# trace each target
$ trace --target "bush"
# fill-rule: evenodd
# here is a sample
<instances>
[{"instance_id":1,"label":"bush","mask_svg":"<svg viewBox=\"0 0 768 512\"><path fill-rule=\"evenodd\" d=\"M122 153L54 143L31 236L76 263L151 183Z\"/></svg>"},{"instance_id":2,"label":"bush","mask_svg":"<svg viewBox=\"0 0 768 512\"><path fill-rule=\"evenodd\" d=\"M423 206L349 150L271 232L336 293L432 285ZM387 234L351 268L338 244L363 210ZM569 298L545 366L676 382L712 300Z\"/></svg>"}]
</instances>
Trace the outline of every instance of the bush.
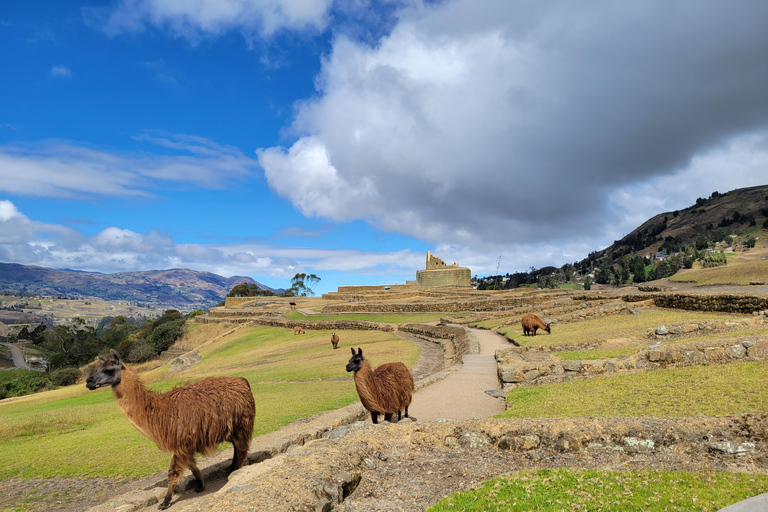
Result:
<instances>
[{"instance_id":1,"label":"bush","mask_svg":"<svg viewBox=\"0 0 768 512\"><path fill-rule=\"evenodd\" d=\"M164 323L154 329L148 339L149 345L155 349L157 354L166 350L179 338L184 334L184 319L183 319L170 321Z\"/></svg>"},{"instance_id":2,"label":"bush","mask_svg":"<svg viewBox=\"0 0 768 512\"><path fill-rule=\"evenodd\" d=\"M68 386L77 383L81 376L81 372L78 368L70 367L65 367L51 372L50 377L51 381L60 386Z\"/></svg>"},{"instance_id":3,"label":"bush","mask_svg":"<svg viewBox=\"0 0 768 512\"><path fill-rule=\"evenodd\" d=\"M36 371L19 369L0 372L0 399L25 395L56 388L56 386L50 379L46 373Z\"/></svg>"},{"instance_id":4,"label":"bush","mask_svg":"<svg viewBox=\"0 0 768 512\"><path fill-rule=\"evenodd\" d=\"M148 360L156 356L157 352L153 347L148 344L146 340L140 339L134 343L130 352L125 359L126 362L133 363L140 363Z\"/></svg>"}]
</instances>

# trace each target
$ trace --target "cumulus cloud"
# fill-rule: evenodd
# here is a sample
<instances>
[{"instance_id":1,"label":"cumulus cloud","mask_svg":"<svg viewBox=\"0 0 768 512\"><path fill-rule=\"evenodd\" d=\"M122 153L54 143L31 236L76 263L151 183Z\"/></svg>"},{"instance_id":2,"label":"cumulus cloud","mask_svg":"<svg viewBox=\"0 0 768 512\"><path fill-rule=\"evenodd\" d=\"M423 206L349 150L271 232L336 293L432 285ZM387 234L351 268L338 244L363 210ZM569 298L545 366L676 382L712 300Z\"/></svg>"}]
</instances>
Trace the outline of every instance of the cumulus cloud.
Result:
<instances>
[{"instance_id":1,"label":"cumulus cloud","mask_svg":"<svg viewBox=\"0 0 768 512\"><path fill-rule=\"evenodd\" d=\"M97 9L91 8L83 10L86 19L101 26L109 34L142 31L147 25L169 30L177 37L184 37L194 44L206 37L216 37L228 31L240 31L249 41L255 37L268 37L282 29L296 30L307 29L318 31L326 27L332 0L195 0L189 1L167 0L120 0L115 7Z\"/></svg>"},{"instance_id":2,"label":"cumulus cloud","mask_svg":"<svg viewBox=\"0 0 768 512\"><path fill-rule=\"evenodd\" d=\"M768 4L753 0L736 9L726 4L685 1L651 1L629 6L606 1L526 3L498 0L486 2L481 10L472 0L420 3L402 11L392 31L372 46L338 36L316 80L318 97L298 103L290 132L296 141L288 147L263 148L256 153L270 187L304 214L341 221L364 219L381 229L402 233L449 247L470 247L477 253L521 254L520 248L548 251L562 262L583 258L585 253L569 255L590 241L611 239L616 214L637 218L635 208L618 209L614 199L627 190L652 193L653 183L663 177L678 186L707 177L708 188L731 189L734 183L726 172L706 171L700 162L716 148L740 143L768 128L768 68L763 64L768 53ZM710 158L711 165L730 165ZM755 147L743 146L750 155Z\"/></svg>"},{"instance_id":3,"label":"cumulus cloud","mask_svg":"<svg viewBox=\"0 0 768 512\"><path fill-rule=\"evenodd\" d=\"M388 252L363 251L351 249L321 249L263 244L177 244L169 234L153 230L142 233L119 227L109 227L91 236L87 236L68 227L47 224L29 219L10 200L0 200L0 261L59 268L73 268L81 270L107 272L184 268L213 272L224 276L241 275L272 278L287 281L297 272L352 273L359 275L378 275L391 274L412 276L412 269L422 266L423 255L407 250Z\"/></svg>"},{"instance_id":4,"label":"cumulus cloud","mask_svg":"<svg viewBox=\"0 0 768 512\"><path fill-rule=\"evenodd\" d=\"M221 188L234 180L244 180L252 177L258 166L256 160L246 156L237 148L218 144L208 139L189 135L162 136L158 135L142 135L135 139L173 150L177 154L159 155L113 153L97 150L68 142L52 141L31 145L0 146L0 190L13 194L52 197L75 197L86 195L148 196L159 181L181 182L189 186Z\"/></svg>"}]
</instances>

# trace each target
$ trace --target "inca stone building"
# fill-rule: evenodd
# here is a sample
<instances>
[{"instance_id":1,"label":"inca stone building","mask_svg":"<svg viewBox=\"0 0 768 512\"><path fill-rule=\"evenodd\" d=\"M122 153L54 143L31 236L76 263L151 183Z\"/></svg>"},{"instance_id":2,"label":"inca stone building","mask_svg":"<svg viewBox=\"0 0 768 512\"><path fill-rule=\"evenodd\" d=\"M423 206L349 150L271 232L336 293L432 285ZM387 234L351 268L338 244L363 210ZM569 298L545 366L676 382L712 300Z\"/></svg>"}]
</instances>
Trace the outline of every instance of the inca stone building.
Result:
<instances>
[{"instance_id":1,"label":"inca stone building","mask_svg":"<svg viewBox=\"0 0 768 512\"><path fill-rule=\"evenodd\" d=\"M457 262L447 266L444 261L432 255L430 251L427 251L426 262L426 270L417 271L417 284L426 287L471 287L471 272L469 268L465 267L459 267Z\"/></svg>"}]
</instances>

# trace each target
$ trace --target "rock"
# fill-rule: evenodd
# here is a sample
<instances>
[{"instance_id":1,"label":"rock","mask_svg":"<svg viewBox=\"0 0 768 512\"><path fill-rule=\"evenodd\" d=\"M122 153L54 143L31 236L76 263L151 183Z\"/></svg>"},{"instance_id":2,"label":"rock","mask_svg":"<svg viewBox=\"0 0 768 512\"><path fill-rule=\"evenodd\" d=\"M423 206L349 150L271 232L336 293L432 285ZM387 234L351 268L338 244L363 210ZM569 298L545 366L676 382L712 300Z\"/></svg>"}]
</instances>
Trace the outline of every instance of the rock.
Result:
<instances>
[{"instance_id":1,"label":"rock","mask_svg":"<svg viewBox=\"0 0 768 512\"><path fill-rule=\"evenodd\" d=\"M561 363L562 368L567 372L580 372L583 367L581 360L563 360Z\"/></svg>"},{"instance_id":2,"label":"rock","mask_svg":"<svg viewBox=\"0 0 768 512\"><path fill-rule=\"evenodd\" d=\"M625 449L628 453L645 453L653 451L655 444L653 440L649 439L638 439L635 437L625 437L623 442Z\"/></svg>"},{"instance_id":3,"label":"rock","mask_svg":"<svg viewBox=\"0 0 768 512\"><path fill-rule=\"evenodd\" d=\"M668 328L664 325L659 325L661 326L657 326L655 330L655 334L658 335L663 336L669 334L669 332Z\"/></svg>"},{"instance_id":4,"label":"rock","mask_svg":"<svg viewBox=\"0 0 768 512\"><path fill-rule=\"evenodd\" d=\"M483 447L490 443L490 438L486 435L482 433L478 433L469 431L471 432L465 432L459 437L458 442L459 446L466 448L475 449Z\"/></svg>"},{"instance_id":5,"label":"rock","mask_svg":"<svg viewBox=\"0 0 768 512\"><path fill-rule=\"evenodd\" d=\"M710 450L730 455L741 456L755 451L755 444L750 442L738 444L734 442L729 441L725 442L716 442L710 443L709 448Z\"/></svg>"},{"instance_id":6,"label":"rock","mask_svg":"<svg viewBox=\"0 0 768 512\"><path fill-rule=\"evenodd\" d=\"M726 348L725 351L728 357L732 359L740 359L745 357L747 350L740 344L734 345Z\"/></svg>"},{"instance_id":7,"label":"rock","mask_svg":"<svg viewBox=\"0 0 768 512\"><path fill-rule=\"evenodd\" d=\"M499 440L498 447L502 449L515 451L528 450L532 450L538 448L540 445L540 438L535 435L516 436L508 435L504 435Z\"/></svg>"}]
</instances>

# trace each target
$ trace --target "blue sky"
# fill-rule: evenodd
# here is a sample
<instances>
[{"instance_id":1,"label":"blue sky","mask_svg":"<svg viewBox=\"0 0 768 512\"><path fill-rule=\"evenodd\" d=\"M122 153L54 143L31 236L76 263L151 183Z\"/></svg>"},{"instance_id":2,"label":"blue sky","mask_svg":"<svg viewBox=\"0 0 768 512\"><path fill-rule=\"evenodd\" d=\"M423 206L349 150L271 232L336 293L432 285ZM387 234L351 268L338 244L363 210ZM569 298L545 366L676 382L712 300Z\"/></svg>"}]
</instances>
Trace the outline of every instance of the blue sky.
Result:
<instances>
[{"instance_id":1,"label":"blue sky","mask_svg":"<svg viewBox=\"0 0 768 512\"><path fill-rule=\"evenodd\" d=\"M628 7L609 1L536 3L507 1L329 0L113 0L102 2L3 2L0 13L0 261L105 272L180 267L251 277L271 287L286 287L295 272L313 272L322 278L317 292L333 290L340 285L402 283L423 268L426 250L479 274L502 273L575 261L621 237L652 215L688 206L713 191L768 184L768 7L759 1L725 5L717 2L661 1Z\"/></svg>"}]
</instances>

